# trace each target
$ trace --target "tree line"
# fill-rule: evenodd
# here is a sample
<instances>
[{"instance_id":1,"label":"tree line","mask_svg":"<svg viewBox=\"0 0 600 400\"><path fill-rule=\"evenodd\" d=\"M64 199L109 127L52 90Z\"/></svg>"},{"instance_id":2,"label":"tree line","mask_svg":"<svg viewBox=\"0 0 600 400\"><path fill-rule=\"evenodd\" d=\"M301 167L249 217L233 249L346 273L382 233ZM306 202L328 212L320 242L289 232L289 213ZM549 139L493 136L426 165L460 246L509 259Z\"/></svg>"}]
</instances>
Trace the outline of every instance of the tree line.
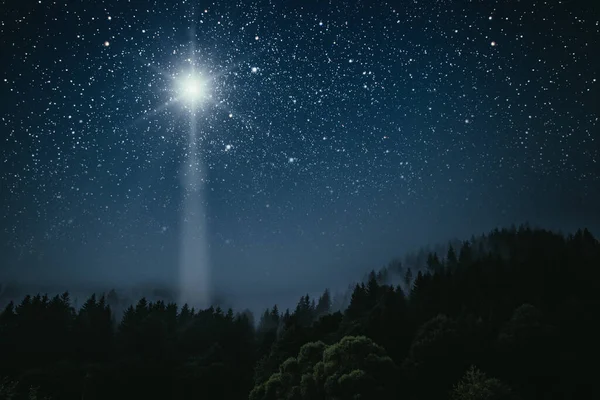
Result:
<instances>
[{"instance_id":1,"label":"tree line","mask_svg":"<svg viewBox=\"0 0 600 400\"><path fill-rule=\"evenodd\" d=\"M256 323L252 314L213 307L203 310L142 298L116 318L111 306L111 295L92 296L76 311L68 293L52 297L40 294L24 297L20 303L9 303L0 315L0 378L0 399L41 399L170 398L330 400L361 399L561 399L600 398L593 370L599 351L600 324L596 323L600 301L600 244L587 229L568 236L545 230L523 227L498 230L447 248L446 254L426 253L426 268L414 271L397 262L379 271L373 271L350 290L346 307L335 311L329 289L317 298L302 296L294 309L281 310L275 305L262 313Z\"/></svg>"}]
</instances>

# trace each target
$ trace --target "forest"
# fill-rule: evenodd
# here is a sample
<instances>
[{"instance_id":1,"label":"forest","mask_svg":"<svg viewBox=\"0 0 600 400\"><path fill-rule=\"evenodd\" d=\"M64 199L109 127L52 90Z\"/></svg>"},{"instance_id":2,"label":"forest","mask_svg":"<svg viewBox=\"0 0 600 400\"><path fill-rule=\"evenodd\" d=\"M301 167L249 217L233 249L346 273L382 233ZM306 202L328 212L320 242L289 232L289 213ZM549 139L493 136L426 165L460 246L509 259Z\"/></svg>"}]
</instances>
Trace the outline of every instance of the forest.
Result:
<instances>
[{"instance_id":1,"label":"forest","mask_svg":"<svg viewBox=\"0 0 600 400\"><path fill-rule=\"evenodd\" d=\"M597 321L600 304L600 244L587 229L567 235L524 225L494 231L448 247L445 254L427 253L425 269L413 270L397 262L385 268L371 271L364 280L353 286L343 307L334 307L334 296L327 289L317 298L302 296L294 309L281 310L275 305L255 317L250 313L215 307L197 310L185 305L140 299L117 316L111 305L113 293L93 295L76 309L68 293L53 297L42 294L30 294L18 302L7 304L0 316L0 399L248 399L252 400L357 399L450 399L455 400L600 398L595 371L599 352L600 325Z\"/></svg>"}]
</instances>

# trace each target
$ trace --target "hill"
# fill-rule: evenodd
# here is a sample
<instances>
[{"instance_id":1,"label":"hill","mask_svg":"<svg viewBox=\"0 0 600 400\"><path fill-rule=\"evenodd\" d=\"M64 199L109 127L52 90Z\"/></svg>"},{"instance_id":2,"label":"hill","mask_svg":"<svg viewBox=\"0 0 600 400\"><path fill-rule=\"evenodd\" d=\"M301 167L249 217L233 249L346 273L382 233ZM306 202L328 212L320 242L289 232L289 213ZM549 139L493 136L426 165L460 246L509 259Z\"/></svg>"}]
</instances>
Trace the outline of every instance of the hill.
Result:
<instances>
[{"instance_id":1,"label":"hill","mask_svg":"<svg viewBox=\"0 0 600 400\"><path fill-rule=\"evenodd\" d=\"M92 296L76 311L68 293L51 298L40 294L23 298L18 304L10 303L0 316L0 376L7 377L0 387L0 398L36 398L47 395L57 399L135 398L312 399L339 399L366 398L389 399L476 399L509 398L534 399L600 397L591 368L599 352L597 314L600 304L600 244L587 229L568 236L525 226L494 231L461 243L452 243L442 251L421 252L416 261L396 261L380 271L372 271L362 283L356 284L344 299L335 299L327 289L318 299L304 295L293 310L280 310L276 305L262 313L255 322L251 313L215 308L196 310L159 300L150 302L144 297L117 319L111 310L111 296Z\"/></svg>"}]
</instances>

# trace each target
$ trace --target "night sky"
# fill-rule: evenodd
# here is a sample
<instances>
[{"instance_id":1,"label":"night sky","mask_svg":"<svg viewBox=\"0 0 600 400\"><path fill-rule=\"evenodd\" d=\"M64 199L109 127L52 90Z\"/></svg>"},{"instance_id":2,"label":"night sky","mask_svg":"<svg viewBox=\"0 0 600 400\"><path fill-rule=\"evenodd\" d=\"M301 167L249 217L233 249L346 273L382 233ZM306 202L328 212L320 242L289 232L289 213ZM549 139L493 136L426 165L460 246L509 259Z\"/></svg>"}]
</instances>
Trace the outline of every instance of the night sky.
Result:
<instances>
[{"instance_id":1,"label":"night sky","mask_svg":"<svg viewBox=\"0 0 600 400\"><path fill-rule=\"evenodd\" d=\"M600 11L595 1L310 1L54 1L3 1L0 23L0 279L63 285L133 285L145 282L178 286L187 198L195 197L204 216L201 238L196 238L210 268L210 288L248 302L266 296L269 302L346 284L366 271L418 247L524 222L566 231L585 226L597 233L600 226ZM181 84L187 75L204 83L202 101L188 102Z\"/></svg>"}]
</instances>

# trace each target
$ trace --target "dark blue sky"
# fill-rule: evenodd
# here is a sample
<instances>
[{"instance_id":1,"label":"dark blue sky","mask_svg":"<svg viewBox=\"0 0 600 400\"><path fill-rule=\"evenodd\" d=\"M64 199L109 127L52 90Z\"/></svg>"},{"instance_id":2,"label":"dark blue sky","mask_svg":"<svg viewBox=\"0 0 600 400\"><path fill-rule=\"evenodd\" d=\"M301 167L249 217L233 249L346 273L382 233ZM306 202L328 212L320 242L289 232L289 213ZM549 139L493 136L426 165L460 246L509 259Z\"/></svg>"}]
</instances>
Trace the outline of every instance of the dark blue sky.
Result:
<instances>
[{"instance_id":1,"label":"dark blue sky","mask_svg":"<svg viewBox=\"0 0 600 400\"><path fill-rule=\"evenodd\" d=\"M180 252L185 164L193 152L204 180L199 196L206 211L206 237L213 289L239 293L288 293L294 297L330 286L343 286L366 270L379 267L405 250L520 222L567 230L585 226L597 231L600 226L599 137L600 12L594 2L408 1L389 3L373 1L287 1L201 2L54 1L10 1L0 17L0 224L0 278L50 283L125 285L146 282L177 283ZM177 91L177 77L194 68L208 83L211 97L192 113ZM189 149L190 117L196 118L197 144Z\"/></svg>"}]
</instances>

